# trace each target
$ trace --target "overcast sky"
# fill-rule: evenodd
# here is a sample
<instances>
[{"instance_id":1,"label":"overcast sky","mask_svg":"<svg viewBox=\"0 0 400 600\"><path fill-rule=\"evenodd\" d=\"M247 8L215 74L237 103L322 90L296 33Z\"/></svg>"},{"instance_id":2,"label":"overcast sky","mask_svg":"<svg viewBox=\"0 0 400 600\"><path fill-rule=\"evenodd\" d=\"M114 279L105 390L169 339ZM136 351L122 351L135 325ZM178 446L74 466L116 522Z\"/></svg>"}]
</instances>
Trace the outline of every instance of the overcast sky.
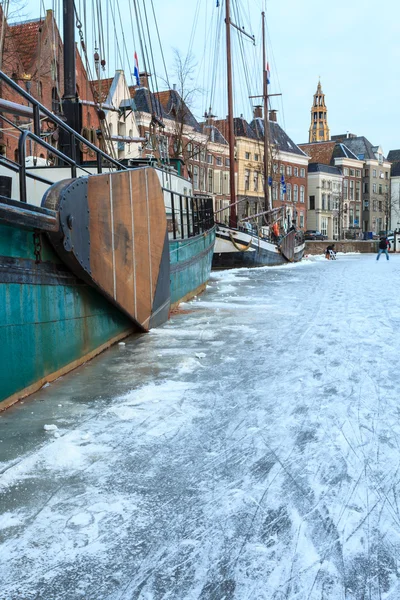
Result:
<instances>
[{"instance_id":1,"label":"overcast sky","mask_svg":"<svg viewBox=\"0 0 400 600\"><path fill-rule=\"evenodd\" d=\"M266 4L268 35L268 50L271 74L270 93L282 92L282 102L278 99L272 101L279 111L277 119L296 143L307 142L312 101L320 75L328 109L328 123L332 134L349 132L366 136L374 145L381 144L386 155L390 149L400 148L399 122L400 90L398 67L400 63L399 6L395 0L378 3L371 0L338 0L329 3L318 0L230 0L241 5L243 24L255 34L257 43L260 43L260 13ZM173 83L173 47L185 55L190 45L193 22L199 2L200 10L192 43L192 52L197 63L197 84L206 94L196 94L194 110L198 118L203 114L212 85L217 91L213 109L222 118L226 112L222 71L217 81L212 81L209 58L204 59L204 50L209 51L211 46L210 30L215 24L219 11L224 11L224 0L220 0L221 7L216 9L216 0L153 0L171 83ZM137 49L141 63L140 52L132 41L128 0L119 0L120 9L124 23L127 51L130 56ZM244 99L248 93L239 74L236 78L236 115L243 113L248 119L250 110ZM43 0L28 0L26 12L31 17L37 16ZM118 51L110 45L110 69L118 65ZM156 51L156 71L163 72L160 55ZM59 1L43 1L47 8L59 5ZM251 15L251 25L243 19L248 10ZM251 56L251 42L243 45L249 49L249 61L255 61ZM151 11L151 0L146 0L146 4ZM82 6L82 0L76 0L76 6ZM123 69L129 69L124 59ZM122 37L119 32L122 53Z\"/></svg>"}]
</instances>

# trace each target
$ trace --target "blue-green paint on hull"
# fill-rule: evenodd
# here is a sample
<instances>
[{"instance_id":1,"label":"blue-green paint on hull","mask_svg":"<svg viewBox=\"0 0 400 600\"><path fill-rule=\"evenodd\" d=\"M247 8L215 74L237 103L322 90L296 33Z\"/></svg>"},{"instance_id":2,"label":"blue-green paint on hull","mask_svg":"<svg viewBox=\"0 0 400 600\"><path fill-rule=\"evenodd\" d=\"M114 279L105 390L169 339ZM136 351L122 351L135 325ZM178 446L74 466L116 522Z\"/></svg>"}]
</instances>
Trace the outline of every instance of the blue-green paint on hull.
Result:
<instances>
[{"instance_id":1,"label":"blue-green paint on hull","mask_svg":"<svg viewBox=\"0 0 400 600\"><path fill-rule=\"evenodd\" d=\"M210 276L215 240L215 228L213 228L202 234L183 240L170 240L170 247L171 291L171 306L184 299L188 299L193 294L202 286L206 284Z\"/></svg>"},{"instance_id":2,"label":"blue-green paint on hull","mask_svg":"<svg viewBox=\"0 0 400 600\"><path fill-rule=\"evenodd\" d=\"M0 224L0 264L13 257L13 273L0 271L0 362L0 402L87 355L116 337L132 329L132 323L95 290L66 272L66 282L59 284L46 277L39 284L33 280L46 268L57 270L61 263L42 234L42 265L34 265L33 231Z\"/></svg>"}]
</instances>

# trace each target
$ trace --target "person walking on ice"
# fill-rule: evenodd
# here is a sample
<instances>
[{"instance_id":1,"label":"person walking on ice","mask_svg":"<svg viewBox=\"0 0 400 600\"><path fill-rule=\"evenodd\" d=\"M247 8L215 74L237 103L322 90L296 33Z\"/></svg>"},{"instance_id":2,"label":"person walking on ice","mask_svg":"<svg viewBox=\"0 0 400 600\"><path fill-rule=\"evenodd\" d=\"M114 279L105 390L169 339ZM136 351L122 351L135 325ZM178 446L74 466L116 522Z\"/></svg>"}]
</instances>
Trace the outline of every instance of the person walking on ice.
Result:
<instances>
[{"instance_id":1,"label":"person walking on ice","mask_svg":"<svg viewBox=\"0 0 400 600\"><path fill-rule=\"evenodd\" d=\"M379 260L381 254L384 252L386 255L387 260L389 260L388 248L390 248L390 244L389 240L385 237L382 237L379 242L377 260Z\"/></svg>"}]
</instances>

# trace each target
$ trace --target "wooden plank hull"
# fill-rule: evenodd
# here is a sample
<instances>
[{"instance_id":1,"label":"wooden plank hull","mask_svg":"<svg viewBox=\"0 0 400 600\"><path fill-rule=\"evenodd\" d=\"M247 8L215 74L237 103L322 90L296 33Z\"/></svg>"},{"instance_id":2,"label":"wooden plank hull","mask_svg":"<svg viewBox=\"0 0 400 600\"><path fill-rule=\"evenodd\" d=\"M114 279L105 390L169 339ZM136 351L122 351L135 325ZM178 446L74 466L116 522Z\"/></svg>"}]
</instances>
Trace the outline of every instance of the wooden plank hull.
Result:
<instances>
[{"instance_id":1,"label":"wooden plank hull","mask_svg":"<svg viewBox=\"0 0 400 600\"><path fill-rule=\"evenodd\" d=\"M216 242L212 265L213 269L223 269L247 267L274 266L285 264L288 262L297 262L302 259L304 252L304 243L289 249L289 243L285 250L292 259L287 258L279 249L277 245L247 233L232 229L226 226L218 226L216 237Z\"/></svg>"},{"instance_id":2,"label":"wooden plank hull","mask_svg":"<svg viewBox=\"0 0 400 600\"><path fill-rule=\"evenodd\" d=\"M41 387L47 381L51 381L89 359L113 343L135 331L132 320L111 304L91 286L76 277L64 266L47 241L45 234L41 234L41 262L36 264L34 251L33 230L15 225L0 225L0 333L0 410Z\"/></svg>"},{"instance_id":3,"label":"wooden plank hull","mask_svg":"<svg viewBox=\"0 0 400 600\"><path fill-rule=\"evenodd\" d=\"M210 276L215 240L215 226L208 231L202 234L183 240L170 240L171 282L171 307L174 308L182 301L186 301L198 294L204 289Z\"/></svg>"},{"instance_id":4,"label":"wooden plank hull","mask_svg":"<svg viewBox=\"0 0 400 600\"><path fill-rule=\"evenodd\" d=\"M80 278L92 285L119 309L126 314L139 329L145 331L166 321L168 317L170 304L168 236L163 194L155 171L149 167L134 170L90 176L73 180L62 181L52 186L44 198L42 206L60 212L60 228L57 233L49 232L49 238L62 261Z\"/></svg>"}]
</instances>

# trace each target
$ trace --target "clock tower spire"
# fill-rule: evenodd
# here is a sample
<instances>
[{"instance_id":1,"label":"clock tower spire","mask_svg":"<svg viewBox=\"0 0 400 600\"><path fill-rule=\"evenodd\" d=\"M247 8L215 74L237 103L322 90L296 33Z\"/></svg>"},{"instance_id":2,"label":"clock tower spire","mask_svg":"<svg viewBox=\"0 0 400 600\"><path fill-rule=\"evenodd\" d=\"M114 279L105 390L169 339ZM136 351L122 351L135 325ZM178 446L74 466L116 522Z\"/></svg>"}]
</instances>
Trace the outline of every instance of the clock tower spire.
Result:
<instances>
[{"instance_id":1,"label":"clock tower spire","mask_svg":"<svg viewBox=\"0 0 400 600\"><path fill-rule=\"evenodd\" d=\"M330 134L327 119L327 108L325 104L325 96L322 91L320 80L319 80L316 93L314 95L313 105L311 109L311 123L309 131L309 143L313 142L326 141L330 140Z\"/></svg>"}]
</instances>

